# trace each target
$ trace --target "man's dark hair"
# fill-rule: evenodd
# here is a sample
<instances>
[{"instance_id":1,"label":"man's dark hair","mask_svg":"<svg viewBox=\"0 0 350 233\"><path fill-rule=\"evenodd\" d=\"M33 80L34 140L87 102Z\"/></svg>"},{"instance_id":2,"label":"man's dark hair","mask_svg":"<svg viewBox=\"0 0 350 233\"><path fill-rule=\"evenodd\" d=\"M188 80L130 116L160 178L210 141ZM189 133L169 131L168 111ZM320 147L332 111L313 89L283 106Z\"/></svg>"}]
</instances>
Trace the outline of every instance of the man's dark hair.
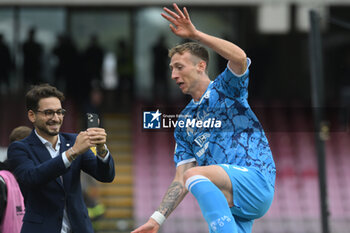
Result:
<instances>
[{"instance_id":1,"label":"man's dark hair","mask_svg":"<svg viewBox=\"0 0 350 233\"><path fill-rule=\"evenodd\" d=\"M181 44L174 47L170 49L168 54L170 58L177 53L182 54L187 51L193 55L196 56L202 60L206 62L206 72L209 65L209 54L207 49L202 45L196 42L186 42L188 43Z\"/></svg>"},{"instance_id":2,"label":"man's dark hair","mask_svg":"<svg viewBox=\"0 0 350 233\"><path fill-rule=\"evenodd\" d=\"M33 111L37 111L38 109L38 104L41 99L45 98L54 97L58 98L61 102L63 102L65 98L64 94L55 87L52 86L48 84L39 84L41 85L36 85L32 86L30 90L27 93L25 98L26 100L26 105L27 111L31 110Z\"/></svg>"}]
</instances>

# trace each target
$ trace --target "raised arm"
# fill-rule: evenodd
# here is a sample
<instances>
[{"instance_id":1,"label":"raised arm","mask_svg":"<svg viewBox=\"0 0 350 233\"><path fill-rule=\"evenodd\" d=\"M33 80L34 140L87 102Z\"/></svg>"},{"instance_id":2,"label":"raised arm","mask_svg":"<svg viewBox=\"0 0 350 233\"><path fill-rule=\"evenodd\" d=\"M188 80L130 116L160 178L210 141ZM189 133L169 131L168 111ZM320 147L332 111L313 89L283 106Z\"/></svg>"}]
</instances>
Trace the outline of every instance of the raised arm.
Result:
<instances>
[{"instance_id":1,"label":"raised arm","mask_svg":"<svg viewBox=\"0 0 350 233\"><path fill-rule=\"evenodd\" d=\"M162 201L157 211L165 217L167 218L172 212L176 208L186 195L188 192L185 187L183 179L185 171L190 168L196 166L195 162L189 163L177 167L175 177L164 196ZM151 217L146 223L130 233L155 233L159 231L160 225L155 219Z\"/></svg>"},{"instance_id":2,"label":"raised arm","mask_svg":"<svg viewBox=\"0 0 350 233\"><path fill-rule=\"evenodd\" d=\"M183 13L174 2L173 6L175 11L171 11L171 10L165 7L163 9L167 14L162 13L161 15L171 23L170 28L174 34L182 38L185 38L195 40L209 47L223 57L229 61L229 66L237 75L242 74L246 70L247 66L247 61L245 52L241 48L229 41L216 37L207 34L196 29L192 23L188 12L185 6L183 9Z\"/></svg>"}]
</instances>

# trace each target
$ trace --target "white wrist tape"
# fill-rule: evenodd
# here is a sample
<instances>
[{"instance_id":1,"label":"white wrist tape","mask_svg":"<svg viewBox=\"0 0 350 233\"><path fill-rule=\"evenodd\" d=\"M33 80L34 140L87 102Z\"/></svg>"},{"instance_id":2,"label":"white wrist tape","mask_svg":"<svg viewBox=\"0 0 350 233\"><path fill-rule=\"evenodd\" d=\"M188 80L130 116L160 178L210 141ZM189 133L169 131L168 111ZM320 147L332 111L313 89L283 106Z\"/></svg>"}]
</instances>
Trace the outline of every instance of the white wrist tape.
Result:
<instances>
[{"instance_id":1,"label":"white wrist tape","mask_svg":"<svg viewBox=\"0 0 350 233\"><path fill-rule=\"evenodd\" d=\"M166 219L164 215L158 211L155 211L151 216L151 218L155 220L160 226L163 224Z\"/></svg>"}]
</instances>

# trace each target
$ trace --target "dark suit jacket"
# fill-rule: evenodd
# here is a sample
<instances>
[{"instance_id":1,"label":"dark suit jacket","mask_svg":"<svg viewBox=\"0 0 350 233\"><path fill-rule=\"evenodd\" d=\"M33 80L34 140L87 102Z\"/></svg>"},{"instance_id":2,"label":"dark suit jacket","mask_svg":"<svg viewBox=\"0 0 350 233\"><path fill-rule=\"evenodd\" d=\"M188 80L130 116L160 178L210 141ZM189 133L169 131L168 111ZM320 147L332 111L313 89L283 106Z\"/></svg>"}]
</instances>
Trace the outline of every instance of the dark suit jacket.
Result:
<instances>
[{"instance_id":1,"label":"dark suit jacket","mask_svg":"<svg viewBox=\"0 0 350 233\"><path fill-rule=\"evenodd\" d=\"M70 221L72 229L74 233L92 233L93 231L91 222L88 216L87 209L82 196L80 177L81 170L92 176L99 181L104 182L112 182L115 176L114 160L110 154L107 164L103 162L98 158L89 150L83 154L79 155L72 163L70 167L66 168L62 159L62 153L74 145L77 134L60 133L59 136L61 141L60 152L60 156L53 158L37 136L33 130L30 136L20 141L14 142L8 147L8 157L10 169L16 177L20 185L23 194L26 209L23 222L21 233L60 233L62 225L63 213L66 204L67 214ZM60 177L63 176L63 185Z\"/></svg>"}]
</instances>

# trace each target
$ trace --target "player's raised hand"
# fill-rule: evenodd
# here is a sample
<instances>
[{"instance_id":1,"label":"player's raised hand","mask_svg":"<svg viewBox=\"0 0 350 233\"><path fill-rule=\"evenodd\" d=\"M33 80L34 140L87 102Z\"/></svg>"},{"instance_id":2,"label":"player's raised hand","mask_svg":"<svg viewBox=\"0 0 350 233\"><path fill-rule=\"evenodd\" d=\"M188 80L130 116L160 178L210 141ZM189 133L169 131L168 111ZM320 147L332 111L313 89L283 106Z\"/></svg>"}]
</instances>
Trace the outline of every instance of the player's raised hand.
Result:
<instances>
[{"instance_id":1,"label":"player's raised hand","mask_svg":"<svg viewBox=\"0 0 350 233\"><path fill-rule=\"evenodd\" d=\"M145 224L139 227L130 233L154 233L158 232L158 231L160 227L158 223L154 220L151 217Z\"/></svg>"},{"instance_id":2,"label":"player's raised hand","mask_svg":"<svg viewBox=\"0 0 350 233\"><path fill-rule=\"evenodd\" d=\"M173 24L169 25L171 29L174 34L180 37L185 38L195 39L196 33L197 31L195 27L192 23L188 12L185 6L183 9L183 13L175 3L174 2L173 6L175 10L175 12L165 7L162 9L168 14L161 13L162 17L163 17Z\"/></svg>"}]
</instances>

